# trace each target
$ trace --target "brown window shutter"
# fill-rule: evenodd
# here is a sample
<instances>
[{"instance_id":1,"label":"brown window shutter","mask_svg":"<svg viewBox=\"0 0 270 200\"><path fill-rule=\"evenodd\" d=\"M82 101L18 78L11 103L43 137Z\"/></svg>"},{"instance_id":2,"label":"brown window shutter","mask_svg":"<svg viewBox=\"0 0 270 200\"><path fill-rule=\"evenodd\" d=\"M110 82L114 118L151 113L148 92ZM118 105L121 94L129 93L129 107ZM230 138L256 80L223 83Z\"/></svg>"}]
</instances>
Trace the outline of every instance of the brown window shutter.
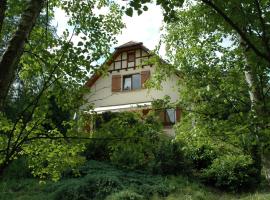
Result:
<instances>
[{"instance_id":1,"label":"brown window shutter","mask_svg":"<svg viewBox=\"0 0 270 200\"><path fill-rule=\"evenodd\" d=\"M179 122L181 118L181 112L180 108L176 108L176 121Z\"/></svg>"},{"instance_id":2,"label":"brown window shutter","mask_svg":"<svg viewBox=\"0 0 270 200\"><path fill-rule=\"evenodd\" d=\"M159 118L161 121L163 125L165 121L165 111L163 110L159 110Z\"/></svg>"},{"instance_id":3,"label":"brown window shutter","mask_svg":"<svg viewBox=\"0 0 270 200\"><path fill-rule=\"evenodd\" d=\"M141 83L142 89L144 87L144 83L149 79L150 75L150 71L149 70L147 71L142 71L141 74Z\"/></svg>"},{"instance_id":4,"label":"brown window shutter","mask_svg":"<svg viewBox=\"0 0 270 200\"><path fill-rule=\"evenodd\" d=\"M120 92L121 90L121 75L112 75L112 92Z\"/></svg>"}]
</instances>

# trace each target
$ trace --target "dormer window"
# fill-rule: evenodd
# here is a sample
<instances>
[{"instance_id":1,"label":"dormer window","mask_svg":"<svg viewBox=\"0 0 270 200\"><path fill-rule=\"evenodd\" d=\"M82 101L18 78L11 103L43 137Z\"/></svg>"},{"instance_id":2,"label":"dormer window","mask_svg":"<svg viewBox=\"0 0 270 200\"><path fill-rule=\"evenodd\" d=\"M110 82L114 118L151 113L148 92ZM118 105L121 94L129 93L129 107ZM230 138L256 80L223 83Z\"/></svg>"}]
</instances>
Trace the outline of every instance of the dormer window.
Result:
<instances>
[{"instance_id":1,"label":"dormer window","mask_svg":"<svg viewBox=\"0 0 270 200\"><path fill-rule=\"evenodd\" d=\"M127 75L123 76L123 89L124 91L133 90L140 89L141 87L141 74L133 74L131 75Z\"/></svg>"}]
</instances>

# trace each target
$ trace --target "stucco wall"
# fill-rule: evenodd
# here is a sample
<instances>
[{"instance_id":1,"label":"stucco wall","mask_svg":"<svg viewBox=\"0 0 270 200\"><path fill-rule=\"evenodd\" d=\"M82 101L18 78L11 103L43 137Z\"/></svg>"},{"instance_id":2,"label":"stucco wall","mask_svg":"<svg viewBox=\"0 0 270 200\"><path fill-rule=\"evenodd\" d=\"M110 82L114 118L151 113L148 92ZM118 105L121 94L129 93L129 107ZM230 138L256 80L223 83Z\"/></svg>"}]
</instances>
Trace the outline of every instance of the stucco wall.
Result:
<instances>
[{"instance_id":1,"label":"stucco wall","mask_svg":"<svg viewBox=\"0 0 270 200\"><path fill-rule=\"evenodd\" d=\"M116 92L112 92L111 89L112 79L112 75L118 74L125 75L131 74L138 73L145 70L150 70L152 75L155 70L155 66L149 67L151 66L144 66L144 68L134 68L136 69L131 68L126 70L114 71L111 73L109 73L105 76L99 78L92 87L91 90L89 88L89 94L85 96L85 97L89 103L93 103L97 107L110 106L135 103L140 103L152 101L155 99L160 99L167 95L171 97L172 102L175 102L179 97L177 85L177 77L173 76L167 79L166 81L162 82L162 90L148 89L141 89L130 91Z\"/></svg>"}]
</instances>

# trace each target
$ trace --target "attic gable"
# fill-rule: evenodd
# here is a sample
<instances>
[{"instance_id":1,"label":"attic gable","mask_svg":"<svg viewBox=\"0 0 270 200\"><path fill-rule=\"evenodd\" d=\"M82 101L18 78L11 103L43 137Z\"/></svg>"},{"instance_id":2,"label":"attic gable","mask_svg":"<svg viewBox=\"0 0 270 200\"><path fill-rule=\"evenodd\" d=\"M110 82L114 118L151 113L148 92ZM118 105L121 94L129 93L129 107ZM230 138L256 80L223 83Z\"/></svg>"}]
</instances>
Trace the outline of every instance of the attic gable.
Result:
<instances>
[{"instance_id":1,"label":"attic gable","mask_svg":"<svg viewBox=\"0 0 270 200\"><path fill-rule=\"evenodd\" d=\"M143 44L144 43L131 41L129 42L124 44L120 46L115 48L115 51L112 57L112 59L106 64L109 66L108 71L110 72L115 71L119 71L124 69L133 68L140 66L143 66L146 61L148 61L148 60L151 55L149 49L146 48Z\"/></svg>"},{"instance_id":2,"label":"attic gable","mask_svg":"<svg viewBox=\"0 0 270 200\"><path fill-rule=\"evenodd\" d=\"M140 42L130 41L126 43L115 48L115 50L112 55L111 59L107 61L103 64L103 66L107 66L108 72L112 73L114 71L126 70L132 68L136 69L134 68L141 66L143 67L145 62L147 62L151 55L150 50L144 46L142 42ZM91 76L91 78L87 81L86 86L91 88L94 83L99 79L101 75L96 73Z\"/></svg>"}]
</instances>

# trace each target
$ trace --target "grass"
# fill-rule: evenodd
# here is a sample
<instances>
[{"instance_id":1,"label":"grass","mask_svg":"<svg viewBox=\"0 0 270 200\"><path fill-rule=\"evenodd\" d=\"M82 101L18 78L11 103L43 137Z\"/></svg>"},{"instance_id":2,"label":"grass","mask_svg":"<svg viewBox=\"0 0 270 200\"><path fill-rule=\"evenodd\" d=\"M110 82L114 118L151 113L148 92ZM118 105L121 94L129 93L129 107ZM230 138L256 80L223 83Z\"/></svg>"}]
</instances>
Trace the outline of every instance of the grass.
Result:
<instances>
[{"instance_id":1,"label":"grass","mask_svg":"<svg viewBox=\"0 0 270 200\"><path fill-rule=\"evenodd\" d=\"M79 169L81 176L76 178L70 171L66 172L62 180L58 182L48 182L45 184L39 184L39 181L33 178L28 175L24 177L22 175L17 178L9 178L14 176L15 172L9 173L8 177L1 178L0 187L0 200L7 200L18 199L21 200L44 200L49 199L82 200L91 199L122 200L137 200L141 199L158 200L243 200L270 200L270 192L263 191L250 194L233 194L225 193L203 185L194 180L181 176L173 176L167 177L150 175L139 171L128 171L120 170L108 164L95 161L89 161Z\"/></svg>"}]
</instances>

